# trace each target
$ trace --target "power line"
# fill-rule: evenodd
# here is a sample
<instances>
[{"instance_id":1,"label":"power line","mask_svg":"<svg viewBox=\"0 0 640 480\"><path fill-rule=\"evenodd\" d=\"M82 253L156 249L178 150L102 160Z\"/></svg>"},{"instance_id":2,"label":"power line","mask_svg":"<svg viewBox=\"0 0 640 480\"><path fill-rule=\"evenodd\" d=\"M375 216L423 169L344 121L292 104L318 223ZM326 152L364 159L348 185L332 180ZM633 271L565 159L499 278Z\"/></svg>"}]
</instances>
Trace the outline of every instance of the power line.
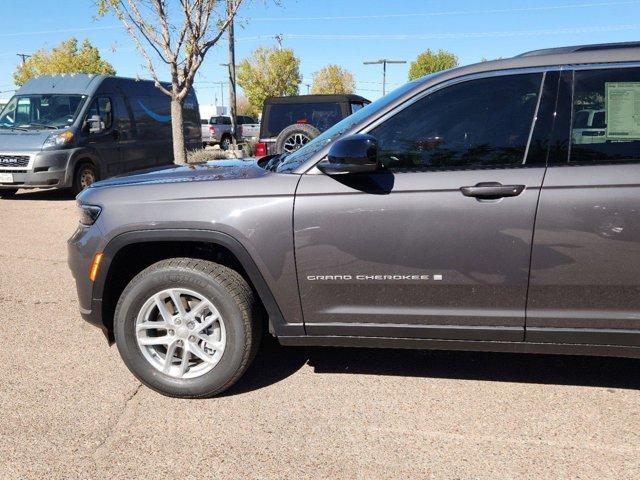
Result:
<instances>
[{"instance_id":1,"label":"power line","mask_svg":"<svg viewBox=\"0 0 640 480\"><path fill-rule=\"evenodd\" d=\"M449 32L422 34L283 34L284 38L294 39L317 40L339 40L343 41L356 40L374 40L378 39L385 40L445 39L468 38L508 37L527 36L537 36L571 34L580 34L604 32L636 30L640 29L640 24L623 24L616 25L585 27L575 27L552 29L530 30L500 31L470 32ZM259 36L239 38L238 40L255 40L273 37L270 35L261 35Z\"/></svg>"},{"instance_id":2,"label":"power line","mask_svg":"<svg viewBox=\"0 0 640 480\"><path fill-rule=\"evenodd\" d=\"M504 13L520 13L555 10L578 8L584 8L607 7L640 4L639 0L629 0L630 1L584 3L525 7L519 7L477 10L458 10L434 12L427 12L421 13L417 12L409 13L383 14L344 16L293 17L274 17L252 18L251 21L305 21L328 20L380 19L391 18L425 17L442 16L467 15L495 14Z\"/></svg>"},{"instance_id":3,"label":"power line","mask_svg":"<svg viewBox=\"0 0 640 480\"><path fill-rule=\"evenodd\" d=\"M4 33L0 33L0 37L26 36L33 35L39 35L59 33L65 33L83 31L106 30L110 29L123 28L120 26L94 26L94 27L63 29L40 31L22 32Z\"/></svg>"}]
</instances>

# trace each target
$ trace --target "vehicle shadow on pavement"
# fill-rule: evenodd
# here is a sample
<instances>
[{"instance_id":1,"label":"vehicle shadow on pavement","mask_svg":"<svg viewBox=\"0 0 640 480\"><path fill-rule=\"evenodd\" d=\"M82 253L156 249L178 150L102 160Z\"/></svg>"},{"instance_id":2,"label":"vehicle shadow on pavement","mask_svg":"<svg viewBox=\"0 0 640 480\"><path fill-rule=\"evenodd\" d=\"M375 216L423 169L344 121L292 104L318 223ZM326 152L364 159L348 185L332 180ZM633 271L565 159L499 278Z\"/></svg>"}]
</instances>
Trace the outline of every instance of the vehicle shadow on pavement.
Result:
<instances>
[{"instance_id":1,"label":"vehicle shadow on pavement","mask_svg":"<svg viewBox=\"0 0 640 480\"><path fill-rule=\"evenodd\" d=\"M35 190L21 190L11 199L17 201L35 201L33 200L42 201L66 201L73 200L74 197L70 190L64 189L39 189Z\"/></svg>"},{"instance_id":2,"label":"vehicle shadow on pavement","mask_svg":"<svg viewBox=\"0 0 640 480\"><path fill-rule=\"evenodd\" d=\"M636 373L640 366L640 360L624 358L499 353L450 351L406 350L343 349L310 349L308 362L316 373L340 373L424 377L543 384L548 384L636 389L640 389L640 377Z\"/></svg>"},{"instance_id":3,"label":"vehicle shadow on pavement","mask_svg":"<svg viewBox=\"0 0 640 480\"><path fill-rule=\"evenodd\" d=\"M631 389L640 389L640 359L600 357L448 351L315 347L283 347L270 337L264 339L258 355L244 376L225 395L234 395L266 387L285 379L308 363L317 374L360 374L506 382L584 386Z\"/></svg>"}]
</instances>

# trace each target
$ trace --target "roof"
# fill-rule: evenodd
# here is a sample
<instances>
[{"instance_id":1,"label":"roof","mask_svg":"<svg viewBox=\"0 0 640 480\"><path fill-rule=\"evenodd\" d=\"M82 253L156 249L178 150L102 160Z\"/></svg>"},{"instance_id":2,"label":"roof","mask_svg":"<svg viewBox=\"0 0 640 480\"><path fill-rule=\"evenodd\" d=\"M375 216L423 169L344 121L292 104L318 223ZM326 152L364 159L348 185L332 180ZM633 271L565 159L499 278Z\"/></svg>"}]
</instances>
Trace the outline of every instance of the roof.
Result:
<instances>
[{"instance_id":1,"label":"roof","mask_svg":"<svg viewBox=\"0 0 640 480\"><path fill-rule=\"evenodd\" d=\"M556 54L564 54L580 52L614 50L640 48L640 42L621 42L619 43L595 44L580 45L576 46L561 47L542 49L526 52L515 57L519 57L538 56Z\"/></svg>"},{"instance_id":2,"label":"roof","mask_svg":"<svg viewBox=\"0 0 640 480\"><path fill-rule=\"evenodd\" d=\"M153 81L106 75L82 74L61 74L59 75L48 75L34 78L28 81L16 91L16 95L29 94L49 94L53 93L64 94L79 94L92 95L103 83L107 89L115 86L124 87L131 92L138 90L147 93L153 92L159 95L163 95L160 91L155 88ZM162 84L170 88L168 84L164 83Z\"/></svg>"},{"instance_id":3,"label":"roof","mask_svg":"<svg viewBox=\"0 0 640 480\"><path fill-rule=\"evenodd\" d=\"M369 102L369 100L358 95L352 94L317 94L313 95L304 95L280 97L270 97L265 100L265 104L281 104L304 103L320 103L351 102Z\"/></svg>"},{"instance_id":4,"label":"roof","mask_svg":"<svg viewBox=\"0 0 640 480\"><path fill-rule=\"evenodd\" d=\"M584 45L544 49L527 52L511 58L482 62L449 70L442 73L447 73L454 77L470 74L490 71L545 66L633 62L640 62L640 42Z\"/></svg>"},{"instance_id":5,"label":"roof","mask_svg":"<svg viewBox=\"0 0 640 480\"><path fill-rule=\"evenodd\" d=\"M75 94L83 94L92 92L99 86L101 82L106 76L102 75L73 74L67 75L49 75L34 78L26 82L23 86L19 88L16 94L39 94L46 93Z\"/></svg>"}]
</instances>

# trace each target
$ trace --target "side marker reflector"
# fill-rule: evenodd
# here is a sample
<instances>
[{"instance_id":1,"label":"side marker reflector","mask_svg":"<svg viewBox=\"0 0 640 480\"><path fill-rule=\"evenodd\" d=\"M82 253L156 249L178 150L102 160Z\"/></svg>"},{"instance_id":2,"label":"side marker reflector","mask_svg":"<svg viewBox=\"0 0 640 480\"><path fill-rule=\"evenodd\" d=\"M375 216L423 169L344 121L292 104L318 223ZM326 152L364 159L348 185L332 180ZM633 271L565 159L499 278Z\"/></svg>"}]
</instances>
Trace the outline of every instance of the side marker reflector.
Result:
<instances>
[{"instance_id":1,"label":"side marker reflector","mask_svg":"<svg viewBox=\"0 0 640 480\"><path fill-rule=\"evenodd\" d=\"M90 270L89 273L89 278L92 282L95 281L103 255L102 251L98 253L96 253L91 264Z\"/></svg>"}]
</instances>

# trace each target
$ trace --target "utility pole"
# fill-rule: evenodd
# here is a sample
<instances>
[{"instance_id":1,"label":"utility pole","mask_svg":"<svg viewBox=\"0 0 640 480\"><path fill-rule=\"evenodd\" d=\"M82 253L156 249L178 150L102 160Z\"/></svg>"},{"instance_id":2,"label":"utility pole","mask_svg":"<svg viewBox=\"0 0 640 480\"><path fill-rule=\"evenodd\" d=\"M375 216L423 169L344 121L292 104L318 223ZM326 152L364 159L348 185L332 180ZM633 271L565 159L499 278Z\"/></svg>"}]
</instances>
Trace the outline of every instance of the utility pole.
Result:
<instances>
[{"instance_id":1,"label":"utility pole","mask_svg":"<svg viewBox=\"0 0 640 480\"><path fill-rule=\"evenodd\" d=\"M279 50L282 50L282 48L283 34L276 34L274 37L277 42L279 46Z\"/></svg>"},{"instance_id":2,"label":"utility pole","mask_svg":"<svg viewBox=\"0 0 640 480\"><path fill-rule=\"evenodd\" d=\"M31 55L29 54L21 53L17 53L17 57L18 55L21 59L22 66L23 65L24 65L26 61L26 59L31 57Z\"/></svg>"},{"instance_id":3,"label":"utility pole","mask_svg":"<svg viewBox=\"0 0 640 480\"><path fill-rule=\"evenodd\" d=\"M311 93L310 92L310 86L312 86L308 83L303 84L307 87L307 94Z\"/></svg>"},{"instance_id":4,"label":"utility pole","mask_svg":"<svg viewBox=\"0 0 640 480\"><path fill-rule=\"evenodd\" d=\"M237 135L238 135L237 126L237 114L236 91L236 79L235 56L234 33L234 23L232 18L228 26L228 35L229 61L228 65L229 73L229 81L230 113L232 132L233 132L232 139L233 144L236 145ZM236 0L227 0L227 13L229 17L235 12L236 6Z\"/></svg>"},{"instance_id":5,"label":"utility pole","mask_svg":"<svg viewBox=\"0 0 640 480\"><path fill-rule=\"evenodd\" d=\"M407 62L403 60L397 60L382 59L375 61L368 61L362 62L366 65L381 64L383 65L383 83L382 81L383 89L382 93L384 97L386 93L386 70L387 64L406 64Z\"/></svg>"}]
</instances>

